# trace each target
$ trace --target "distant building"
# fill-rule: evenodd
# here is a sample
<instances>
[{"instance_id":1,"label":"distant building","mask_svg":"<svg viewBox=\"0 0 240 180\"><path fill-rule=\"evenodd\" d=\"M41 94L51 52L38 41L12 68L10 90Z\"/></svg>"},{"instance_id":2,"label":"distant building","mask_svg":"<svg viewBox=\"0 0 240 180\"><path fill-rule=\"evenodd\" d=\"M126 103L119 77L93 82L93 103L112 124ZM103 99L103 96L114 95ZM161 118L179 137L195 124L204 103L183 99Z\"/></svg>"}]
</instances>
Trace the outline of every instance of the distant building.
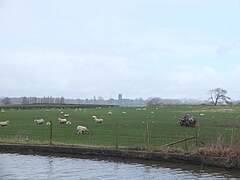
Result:
<instances>
[{"instance_id":1,"label":"distant building","mask_svg":"<svg viewBox=\"0 0 240 180\"><path fill-rule=\"evenodd\" d=\"M122 103L122 94L119 94L118 97L118 104L121 105Z\"/></svg>"}]
</instances>

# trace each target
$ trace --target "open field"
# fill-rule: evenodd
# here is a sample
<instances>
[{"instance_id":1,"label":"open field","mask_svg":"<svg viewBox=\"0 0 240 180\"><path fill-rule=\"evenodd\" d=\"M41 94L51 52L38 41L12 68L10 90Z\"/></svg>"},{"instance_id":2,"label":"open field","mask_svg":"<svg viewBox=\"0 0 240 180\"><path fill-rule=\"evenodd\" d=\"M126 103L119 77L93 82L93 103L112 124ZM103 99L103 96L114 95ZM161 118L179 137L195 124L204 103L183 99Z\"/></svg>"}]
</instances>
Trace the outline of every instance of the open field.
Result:
<instances>
[{"instance_id":1,"label":"open field","mask_svg":"<svg viewBox=\"0 0 240 180\"><path fill-rule=\"evenodd\" d=\"M10 120L9 125L4 127L0 127L0 142L27 143L33 143L48 144L50 141L50 126L45 125L47 121L52 121L52 143L57 144L80 145L94 146L140 148L146 147L156 149L166 144L188 137L196 135L197 128L180 127L179 121L186 111L192 116L197 117L200 127L200 140L207 144L212 144L220 135L224 142L230 145L240 140L240 106L234 106L229 107L225 106L220 106L216 107L210 106L164 106L162 107L141 109L134 107L97 108L79 109L53 109L11 110L6 110L0 114L0 121ZM186 143L175 144L173 147L178 148L190 149L196 146L196 140L192 139ZM58 119L66 113L70 114L68 118L72 123L71 125L59 124ZM89 130L89 134L76 134L76 128L78 124L86 126ZM92 118L93 114L94 115L105 120L102 124L96 124ZM38 118L43 118L46 122L42 125L36 125L33 121ZM110 110L113 115L107 115ZM204 113L204 117L199 115ZM126 114L121 113L126 111Z\"/></svg>"}]
</instances>

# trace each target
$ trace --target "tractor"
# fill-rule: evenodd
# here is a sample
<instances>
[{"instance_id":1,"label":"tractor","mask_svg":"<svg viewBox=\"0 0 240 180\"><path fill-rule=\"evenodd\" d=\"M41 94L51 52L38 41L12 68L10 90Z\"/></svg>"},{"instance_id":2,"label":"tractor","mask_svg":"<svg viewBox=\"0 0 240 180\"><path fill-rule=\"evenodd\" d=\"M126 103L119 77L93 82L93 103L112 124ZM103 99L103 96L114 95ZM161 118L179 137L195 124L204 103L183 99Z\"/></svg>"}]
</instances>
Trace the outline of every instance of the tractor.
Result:
<instances>
[{"instance_id":1,"label":"tractor","mask_svg":"<svg viewBox=\"0 0 240 180\"><path fill-rule=\"evenodd\" d=\"M189 118L188 114L184 114L186 115L184 117L180 119L180 124L181 126L190 127L196 127L197 120L195 120L197 119L193 117L193 116Z\"/></svg>"}]
</instances>

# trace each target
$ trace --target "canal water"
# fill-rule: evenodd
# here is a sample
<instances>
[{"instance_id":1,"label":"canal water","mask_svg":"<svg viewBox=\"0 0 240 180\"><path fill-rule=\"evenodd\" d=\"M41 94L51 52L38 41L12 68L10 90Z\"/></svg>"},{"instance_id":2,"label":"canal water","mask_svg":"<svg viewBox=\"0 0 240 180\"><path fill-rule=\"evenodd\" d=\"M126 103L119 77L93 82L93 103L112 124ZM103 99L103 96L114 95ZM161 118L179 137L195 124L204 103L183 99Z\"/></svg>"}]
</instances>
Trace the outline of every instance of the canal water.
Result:
<instances>
[{"instance_id":1,"label":"canal water","mask_svg":"<svg viewBox=\"0 0 240 180\"><path fill-rule=\"evenodd\" d=\"M240 179L240 172L236 171L228 171L224 169L213 168L179 164L163 163L140 161L124 161L116 160L90 159L82 158L60 157L52 156L30 155L11 154L5 153L0 153L0 180L36 180L40 179L59 180L79 180L83 179L92 180L102 179L111 180L121 180L125 179L129 180L133 179L134 180L161 180L159 179L174 180L201 179L205 180L212 179Z\"/></svg>"}]
</instances>

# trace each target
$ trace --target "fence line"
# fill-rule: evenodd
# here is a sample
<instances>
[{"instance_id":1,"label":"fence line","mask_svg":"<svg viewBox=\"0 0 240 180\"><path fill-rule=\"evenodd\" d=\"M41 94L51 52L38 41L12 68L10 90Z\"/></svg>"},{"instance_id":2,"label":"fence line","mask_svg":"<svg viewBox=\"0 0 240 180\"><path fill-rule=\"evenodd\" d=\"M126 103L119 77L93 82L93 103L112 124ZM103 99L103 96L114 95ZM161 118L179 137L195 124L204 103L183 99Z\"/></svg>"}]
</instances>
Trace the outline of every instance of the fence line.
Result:
<instances>
[{"instance_id":1,"label":"fence line","mask_svg":"<svg viewBox=\"0 0 240 180\"><path fill-rule=\"evenodd\" d=\"M219 126L213 127L201 126L201 128L199 123L196 128L186 127L178 127L173 130L173 126L171 124L163 127L161 123L142 123L144 122L128 123L114 122L102 125L92 124L89 134L83 135L76 134L76 130L74 125L65 125L55 124L51 121L51 126L39 125L34 125L36 126L25 124L12 126L0 127L0 141L26 142L33 143L46 143L53 144L55 143L83 145L104 146L119 148L121 147L134 148L157 148L162 147L167 144L167 145L171 144L173 148L188 149L194 148L202 144L198 142L210 143L214 142L219 135L225 141L232 144L240 137L240 131L239 127L225 127ZM188 138L189 142L178 143L174 143Z\"/></svg>"}]
</instances>

